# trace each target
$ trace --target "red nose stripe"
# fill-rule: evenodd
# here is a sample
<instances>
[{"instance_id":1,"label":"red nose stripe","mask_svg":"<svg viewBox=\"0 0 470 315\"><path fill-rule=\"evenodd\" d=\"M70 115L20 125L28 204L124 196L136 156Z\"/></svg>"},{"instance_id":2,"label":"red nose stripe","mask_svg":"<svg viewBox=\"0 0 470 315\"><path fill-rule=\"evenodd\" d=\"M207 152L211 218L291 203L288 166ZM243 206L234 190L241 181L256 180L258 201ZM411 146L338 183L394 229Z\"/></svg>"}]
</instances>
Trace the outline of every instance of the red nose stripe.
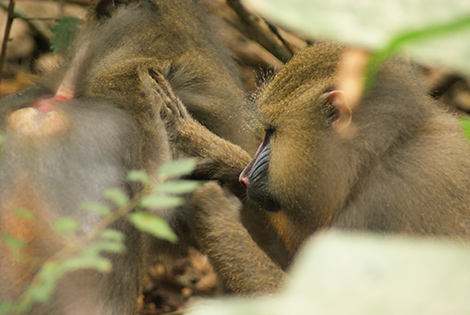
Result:
<instances>
[{"instance_id":1,"label":"red nose stripe","mask_svg":"<svg viewBox=\"0 0 470 315\"><path fill-rule=\"evenodd\" d=\"M243 174L241 174L239 178L239 182L246 188L248 187L248 181L247 177L243 176Z\"/></svg>"}]
</instances>

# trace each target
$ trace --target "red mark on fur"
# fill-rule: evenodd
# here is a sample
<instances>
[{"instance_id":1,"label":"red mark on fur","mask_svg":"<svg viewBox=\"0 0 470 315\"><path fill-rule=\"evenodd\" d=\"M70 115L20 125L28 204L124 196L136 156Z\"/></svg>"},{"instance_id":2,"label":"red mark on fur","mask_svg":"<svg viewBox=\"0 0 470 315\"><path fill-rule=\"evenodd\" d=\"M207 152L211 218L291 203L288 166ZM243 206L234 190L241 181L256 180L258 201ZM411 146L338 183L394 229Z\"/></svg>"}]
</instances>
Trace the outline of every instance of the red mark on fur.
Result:
<instances>
[{"instance_id":1,"label":"red mark on fur","mask_svg":"<svg viewBox=\"0 0 470 315\"><path fill-rule=\"evenodd\" d=\"M58 92L57 92L55 96L51 99L56 100L65 100L72 99L73 97L73 96L66 93L61 93L60 91Z\"/></svg>"},{"instance_id":2,"label":"red mark on fur","mask_svg":"<svg viewBox=\"0 0 470 315\"><path fill-rule=\"evenodd\" d=\"M51 101L51 99L42 99L44 100L40 100L33 105L32 107L38 109L38 111L42 113L46 113L55 109L54 108L53 104L49 101Z\"/></svg>"},{"instance_id":3,"label":"red mark on fur","mask_svg":"<svg viewBox=\"0 0 470 315\"><path fill-rule=\"evenodd\" d=\"M51 111L54 110L54 101L56 101L72 99L72 96L58 92L54 97L47 99L42 99L36 102L32 107L37 109L40 113L46 113Z\"/></svg>"}]
</instances>

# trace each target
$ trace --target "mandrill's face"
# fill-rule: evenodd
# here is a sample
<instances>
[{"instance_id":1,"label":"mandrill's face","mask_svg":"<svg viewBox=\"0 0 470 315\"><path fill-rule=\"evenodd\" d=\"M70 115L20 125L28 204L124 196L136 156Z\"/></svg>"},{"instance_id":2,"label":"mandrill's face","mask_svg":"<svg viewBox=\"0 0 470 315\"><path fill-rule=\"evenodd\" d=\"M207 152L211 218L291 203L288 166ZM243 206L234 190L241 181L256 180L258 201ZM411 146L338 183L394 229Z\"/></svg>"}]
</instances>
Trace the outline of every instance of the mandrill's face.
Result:
<instances>
[{"instance_id":1,"label":"mandrill's face","mask_svg":"<svg viewBox=\"0 0 470 315\"><path fill-rule=\"evenodd\" d=\"M246 186L248 198L260 206L264 211L268 211L273 225L289 250L293 253L303 240L314 230L319 226L323 225L322 218L315 218L319 198L321 198L322 187L317 187L318 179L317 165L322 157L319 133L328 133L326 119L320 118L322 113L312 106L289 109L289 105L296 105L296 102L283 104L280 108L287 109L273 117L262 110L268 108L268 103L260 108L260 115L266 131L265 138L252 161L241 174L240 181ZM315 99L302 100L313 105ZM310 99L310 95L305 95Z\"/></svg>"},{"instance_id":2,"label":"mandrill's face","mask_svg":"<svg viewBox=\"0 0 470 315\"><path fill-rule=\"evenodd\" d=\"M258 100L258 114L266 132L265 138L252 161L240 175L240 181L247 187L247 197L265 211L269 211L271 222L291 252L295 252L300 244L307 236L321 227L328 226L332 218L331 210L326 205L332 203L328 200L331 188L328 184L328 171L323 170L330 167L331 147L332 138L336 136L334 126L340 114L335 104L341 95L340 91L333 91L333 76L335 68L331 61L331 47L324 45L329 52L322 57L329 62L321 62L321 48L316 47L315 55L308 49L288 63L262 93Z\"/></svg>"}]
</instances>

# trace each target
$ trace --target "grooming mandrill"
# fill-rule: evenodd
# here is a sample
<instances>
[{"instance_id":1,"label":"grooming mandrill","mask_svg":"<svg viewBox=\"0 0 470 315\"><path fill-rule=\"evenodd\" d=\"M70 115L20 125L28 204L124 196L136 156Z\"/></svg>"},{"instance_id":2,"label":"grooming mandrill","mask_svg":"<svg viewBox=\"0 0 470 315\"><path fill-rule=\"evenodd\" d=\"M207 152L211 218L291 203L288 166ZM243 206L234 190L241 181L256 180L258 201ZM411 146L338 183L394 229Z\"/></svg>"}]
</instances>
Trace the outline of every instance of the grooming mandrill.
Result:
<instances>
[{"instance_id":1,"label":"grooming mandrill","mask_svg":"<svg viewBox=\"0 0 470 315\"><path fill-rule=\"evenodd\" d=\"M230 55L213 34L213 25L195 1L145 0L122 2L101 0L91 9L86 21L58 69L44 76L36 87L5 97L0 103L0 130L7 134L0 163L0 234L12 236L27 243L20 251L21 260L1 243L0 267L0 302L14 301L19 298L42 263L71 241L53 232L52 225L55 220L70 216L82 223L77 235L83 235L92 229L100 219L98 215L81 210L80 205L84 201L101 202L103 190L112 187L120 187L132 198L142 187L125 182L128 170L143 169L153 176L160 165L178 155L176 148L170 147L168 136L160 118L160 109L152 102L154 81L151 76L156 71L164 72L175 92L193 116L214 133L252 152L256 150L256 138L253 130L251 114L246 106L235 67ZM29 314L134 314L149 245L146 234L138 231L124 219L111 226L125 233L127 250L123 255L112 255L113 269L109 274L103 274L89 270L74 272L61 280L51 303L41 306L36 304ZM164 211L159 214L169 221L178 221L182 215L176 211ZM19 207L33 212L34 220L30 221L15 214Z\"/></svg>"},{"instance_id":2,"label":"grooming mandrill","mask_svg":"<svg viewBox=\"0 0 470 315\"><path fill-rule=\"evenodd\" d=\"M170 133L176 133L180 136L179 147L190 154L212 159L195 170L199 177L218 180L240 198L246 198L246 203L254 204L268 216L271 226L276 230L292 257L306 238L321 229L332 227L355 230L466 238L470 230L470 146L456 119L427 96L409 65L398 60L387 61L382 67L372 88L353 110L348 106L347 95L335 88L335 74L342 48L331 43L318 43L297 54L260 93L257 102L259 119L266 131L266 136L252 161L245 151L213 135L192 119L181 104L169 101L165 95L172 92L160 90L165 102L163 115ZM211 262L226 286L237 292L246 293L272 292L277 290L285 277L284 272L260 250L240 223L237 209L217 184L209 182L193 195L195 207L194 230L202 251L208 254ZM238 178L246 188L246 193L235 186Z\"/></svg>"}]
</instances>

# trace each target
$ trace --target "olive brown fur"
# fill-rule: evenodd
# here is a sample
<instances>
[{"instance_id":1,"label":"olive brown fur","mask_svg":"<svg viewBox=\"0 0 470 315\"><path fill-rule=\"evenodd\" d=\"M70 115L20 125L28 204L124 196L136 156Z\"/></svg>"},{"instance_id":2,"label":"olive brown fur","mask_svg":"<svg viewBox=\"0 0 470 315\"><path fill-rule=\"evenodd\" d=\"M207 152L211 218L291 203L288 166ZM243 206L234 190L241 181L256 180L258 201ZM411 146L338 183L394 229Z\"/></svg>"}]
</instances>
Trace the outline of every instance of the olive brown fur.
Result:
<instances>
[{"instance_id":1,"label":"olive brown fur","mask_svg":"<svg viewBox=\"0 0 470 315\"><path fill-rule=\"evenodd\" d=\"M266 131L266 138L252 161L244 150L213 135L187 115L180 115L173 131L181 134L180 149L205 158L208 162L196 171L216 180L247 204L253 205L269 218L270 224L286 247L289 258L293 257L306 238L323 229L332 228L387 233L398 233L417 236L435 236L466 239L470 232L470 147L457 118L428 96L410 65L397 58L391 59L382 65L374 84L353 110L347 102L347 95L335 89L337 67L343 48L336 44L319 42L297 54L259 94L257 101L258 118ZM277 291L286 275L253 241L250 235L240 222L237 207L230 202L225 192L215 183L209 183L197 190L193 198L196 208L195 230L202 251L206 253L226 286L239 293L263 293ZM239 179L247 187L246 192L236 184Z\"/></svg>"}]
</instances>

